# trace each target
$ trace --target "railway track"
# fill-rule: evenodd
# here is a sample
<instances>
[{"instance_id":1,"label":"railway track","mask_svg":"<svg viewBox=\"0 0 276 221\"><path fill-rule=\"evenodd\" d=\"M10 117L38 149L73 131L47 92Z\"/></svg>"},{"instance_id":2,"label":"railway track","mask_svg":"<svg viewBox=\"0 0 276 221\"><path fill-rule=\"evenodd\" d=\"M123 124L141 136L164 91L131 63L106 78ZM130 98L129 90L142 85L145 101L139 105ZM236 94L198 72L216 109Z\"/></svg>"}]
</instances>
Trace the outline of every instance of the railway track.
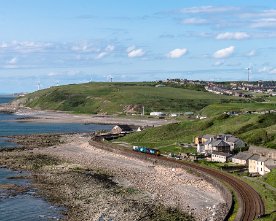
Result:
<instances>
[{"instance_id":1,"label":"railway track","mask_svg":"<svg viewBox=\"0 0 276 221\"><path fill-rule=\"evenodd\" d=\"M203 173L207 174L220 181L230 186L237 195L239 208L236 216L234 221L251 221L263 215L265 211L264 205L262 200L259 194L249 185L240 179L229 174L215 169L204 167L192 162L175 160L176 159L169 158L162 156L157 157L157 156L146 154L136 152L116 145L110 144L102 144L97 142L93 142L93 146L113 152L117 152L121 154L139 158L145 159L145 157L151 159L168 162L177 166L185 168L183 169L191 168Z\"/></svg>"},{"instance_id":2,"label":"railway track","mask_svg":"<svg viewBox=\"0 0 276 221\"><path fill-rule=\"evenodd\" d=\"M235 219L237 221L251 221L255 219L264 214L264 205L262 200L259 194L249 185L243 181L231 175L224 172L221 172L217 170L200 166L193 163L182 161L181 162L177 162L178 165L184 165L210 175L231 186L238 196L239 209L237 215ZM171 159L164 159L163 157L163 160L167 160L171 161Z\"/></svg>"}]
</instances>

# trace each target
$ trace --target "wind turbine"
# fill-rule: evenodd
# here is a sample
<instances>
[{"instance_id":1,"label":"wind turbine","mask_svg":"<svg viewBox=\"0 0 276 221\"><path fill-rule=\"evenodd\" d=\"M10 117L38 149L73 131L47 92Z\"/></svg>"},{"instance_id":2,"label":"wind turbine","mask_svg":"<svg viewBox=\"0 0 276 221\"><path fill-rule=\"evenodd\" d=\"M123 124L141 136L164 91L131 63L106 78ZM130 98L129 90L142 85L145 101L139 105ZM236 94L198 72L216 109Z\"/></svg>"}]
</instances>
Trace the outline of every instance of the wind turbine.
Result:
<instances>
[{"instance_id":1,"label":"wind turbine","mask_svg":"<svg viewBox=\"0 0 276 221\"><path fill-rule=\"evenodd\" d=\"M112 82L112 78L113 79L111 75L108 75L107 78L107 82Z\"/></svg>"},{"instance_id":2,"label":"wind turbine","mask_svg":"<svg viewBox=\"0 0 276 221\"><path fill-rule=\"evenodd\" d=\"M37 90L40 90L41 86L41 84L39 80L37 83Z\"/></svg>"},{"instance_id":3,"label":"wind turbine","mask_svg":"<svg viewBox=\"0 0 276 221\"><path fill-rule=\"evenodd\" d=\"M251 67L247 67L246 69L248 72L248 83L250 80L250 75Z\"/></svg>"}]
</instances>

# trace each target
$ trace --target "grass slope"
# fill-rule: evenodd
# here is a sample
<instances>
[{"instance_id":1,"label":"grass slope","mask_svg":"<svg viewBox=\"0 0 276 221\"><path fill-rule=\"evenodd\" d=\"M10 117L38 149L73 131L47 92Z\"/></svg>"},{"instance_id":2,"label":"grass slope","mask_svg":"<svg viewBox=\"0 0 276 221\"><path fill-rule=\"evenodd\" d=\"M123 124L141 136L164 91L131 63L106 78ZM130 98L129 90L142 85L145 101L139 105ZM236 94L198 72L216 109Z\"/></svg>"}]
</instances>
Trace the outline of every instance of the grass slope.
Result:
<instances>
[{"instance_id":1,"label":"grass slope","mask_svg":"<svg viewBox=\"0 0 276 221\"><path fill-rule=\"evenodd\" d=\"M60 86L38 91L26 96L27 100L26 105L34 108L71 111L78 113L108 113L106 114L122 113L125 106L130 105L144 105L146 113L153 111L178 112L189 111L198 111L208 105L216 103L222 103L235 101L239 101L238 98L220 95L217 95L202 91L179 88L167 87L155 87L155 83L87 83L85 84Z\"/></svg>"},{"instance_id":2,"label":"grass slope","mask_svg":"<svg viewBox=\"0 0 276 221\"><path fill-rule=\"evenodd\" d=\"M276 149L276 113L271 114L262 115L248 114L236 116L220 115L211 119L203 120L186 121L154 128L150 128L142 132L131 134L121 139L135 145L148 145L146 146L161 148L161 150L166 147L172 147L180 143L191 143L196 135L211 134L228 133L236 135L250 144L258 145Z\"/></svg>"},{"instance_id":3,"label":"grass slope","mask_svg":"<svg viewBox=\"0 0 276 221\"><path fill-rule=\"evenodd\" d=\"M238 103L233 102L233 103L213 104L210 105L203 108L200 112L203 115L212 116L216 115L221 114L224 112L233 111L240 112L251 111L255 111L262 112L260 111L271 110L276 109L276 103L270 102L272 103L266 103L248 102Z\"/></svg>"}]
</instances>

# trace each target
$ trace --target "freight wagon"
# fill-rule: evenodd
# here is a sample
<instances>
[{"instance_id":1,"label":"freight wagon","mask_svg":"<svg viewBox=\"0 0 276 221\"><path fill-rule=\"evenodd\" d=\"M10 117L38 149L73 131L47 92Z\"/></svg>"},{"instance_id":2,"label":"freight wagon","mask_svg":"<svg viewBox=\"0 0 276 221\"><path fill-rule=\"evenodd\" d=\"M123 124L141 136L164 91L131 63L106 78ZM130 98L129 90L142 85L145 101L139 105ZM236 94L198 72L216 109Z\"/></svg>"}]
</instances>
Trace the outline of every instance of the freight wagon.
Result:
<instances>
[{"instance_id":1,"label":"freight wagon","mask_svg":"<svg viewBox=\"0 0 276 221\"><path fill-rule=\"evenodd\" d=\"M138 152L150 154L159 156L160 155L160 151L156 149L149 148L140 146L133 146L133 150Z\"/></svg>"}]
</instances>

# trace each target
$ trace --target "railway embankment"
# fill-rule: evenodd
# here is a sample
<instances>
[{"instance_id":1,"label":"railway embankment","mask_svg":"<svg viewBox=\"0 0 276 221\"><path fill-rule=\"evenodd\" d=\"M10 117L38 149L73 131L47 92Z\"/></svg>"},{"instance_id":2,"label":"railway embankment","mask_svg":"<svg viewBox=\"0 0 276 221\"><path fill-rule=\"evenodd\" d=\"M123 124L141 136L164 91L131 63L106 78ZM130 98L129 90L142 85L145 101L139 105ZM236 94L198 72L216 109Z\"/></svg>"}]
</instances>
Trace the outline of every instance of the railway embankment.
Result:
<instances>
[{"instance_id":1,"label":"railway embankment","mask_svg":"<svg viewBox=\"0 0 276 221\"><path fill-rule=\"evenodd\" d=\"M1 158L8 164L15 165L13 161L24 158L18 165L31 165L28 167L35 170L36 182L44 195L69 209L68 212L72 218L74 214L78 214L78 218L97 219L104 215L106 219L110 218L120 220L137 220L142 217L146 217L145 220L158 220L153 217L160 216L169 217L175 214L180 217L186 217L180 220L215 220L219 221L223 220L223 216L222 212L227 209L224 198L217 188L197 174L194 174L179 166L168 163L167 165L152 158L143 159L136 156L134 151L129 152L130 155L122 154L123 150L120 150L113 147L112 151L108 150L110 144L93 142L89 144L90 137L79 134L61 135L61 142L57 142L55 146L26 149L23 151L1 152ZM103 189L101 188L107 183L112 183L112 187ZM97 200L96 194L103 196L101 200ZM49 160L47 159L58 159L58 161ZM44 164L45 159L48 163Z\"/></svg>"},{"instance_id":2,"label":"railway embankment","mask_svg":"<svg viewBox=\"0 0 276 221\"><path fill-rule=\"evenodd\" d=\"M232 207L232 195L225 183L230 186L237 193L239 208L236 220L252 220L264 212L261 199L254 189L236 178L221 172L192 163L138 153L129 149L108 143L91 141L90 137L86 134L64 134L57 137L52 145L38 145L29 149L0 153L1 163L9 165L23 167L27 165L27 169L34 170L35 181L42 194L55 202L68 208L68 213L71 217L84 218L91 218L99 219L102 215L106 218L134 220L138 217L156 217L156 213L168 217L175 213L186 218L182 220L210 220L219 221L227 219ZM97 201L95 196L103 194L103 200ZM128 202L126 207L121 205L124 200ZM112 183L111 187L105 183ZM134 206L136 211L131 211Z\"/></svg>"}]
</instances>

